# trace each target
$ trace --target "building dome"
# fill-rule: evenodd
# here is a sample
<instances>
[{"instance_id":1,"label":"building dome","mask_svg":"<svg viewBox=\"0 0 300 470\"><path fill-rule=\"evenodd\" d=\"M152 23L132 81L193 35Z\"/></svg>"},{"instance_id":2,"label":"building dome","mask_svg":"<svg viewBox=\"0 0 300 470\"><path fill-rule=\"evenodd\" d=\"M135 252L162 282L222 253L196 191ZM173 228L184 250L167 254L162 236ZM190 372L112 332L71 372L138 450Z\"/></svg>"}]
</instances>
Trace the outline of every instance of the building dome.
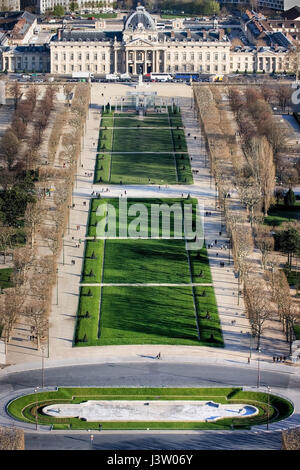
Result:
<instances>
[{"instance_id":1,"label":"building dome","mask_svg":"<svg viewBox=\"0 0 300 470\"><path fill-rule=\"evenodd\" d=\"M138 29L152 30L152 31L156 30L156 26L154 21L150 14L147 12L143 6L139 6L135 9L137 10L131 14L127 19L125 23L125 30L140 30Z\"/></svg>"}]
</instances>

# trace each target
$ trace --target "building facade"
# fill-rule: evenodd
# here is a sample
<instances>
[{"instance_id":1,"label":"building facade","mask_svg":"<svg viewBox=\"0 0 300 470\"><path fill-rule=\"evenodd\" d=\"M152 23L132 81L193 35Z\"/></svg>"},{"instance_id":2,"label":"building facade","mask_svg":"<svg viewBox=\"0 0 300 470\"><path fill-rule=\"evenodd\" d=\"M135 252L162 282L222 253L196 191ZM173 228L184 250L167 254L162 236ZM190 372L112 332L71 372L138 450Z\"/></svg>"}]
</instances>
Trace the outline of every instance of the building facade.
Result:
<instances>
[{"instance_id":1,"label":"building facade","mask_svg":"<svg viewBox=\"0 0 300 470\"><path fill-rule=\"evenodd\" d=\"M299 0L258 0L257 3L259 7L263 8L267 8L274 9L279 11L281 10L285 11L293 7L298 6L299 6ZM222 4L251 4L250 0L220 0L218 1Z\"/></svg>"},{"instance_id":2,"label":"building facade","mask_svg":"<svg viewBox=\"0 0 300 470\"><path fill-rule=\"evenodd\" d=\"M159 73L177 73L192 72L224 75L235 71L244 72L267 72L288 70L287 65L287 48L276 45L269 47L233 47L224 30L216 26L212 28L203 28L191 31L174 28L170 31L157 30L155 21L140 5L125 21L123 31L104 31L94 30L84 31L68 29L59 30L57 36L50 42L50 69L52 74L65 75L70 75L74 72L89 72L99 75L110 73L125 73L136 75L154 72Z\"/></svg>"},{"instance_id":3,"label":"building facade","mask_svg":"<svg viewBox=\"0 0 300 470\"><path fill-rule=\"evenodd\" d=\"M58 5L63 6L65 10L69 11L72 0L37 0L37 6L38 10L40 13L44 13L48 10L53 10L54 7ZM86 8L88 9L92 6L90 5L93 4L95 8L104 6L109 7L113 2L113 0L96 0L92 2L88 0L76 0L77 5L78 3L79 10Z\"/></svg>"},{"instance_id":4,"label":"building facade","mask_svg":"<svg viewBox=\"0 0 300 470\"><path fill-rule=\"evenodd\" d=\"M89 72L100 77L112 73L136 75L154 73L197 73L211 75L224 75L237 72L262 73L290 71L289 52L289 40L284 46L280 45L285 37L281 32L267 32L263 45L245 45L241 41L240 45L233 44L224 30L216 24L209 27L200 27L193 30L183 28L183 23L174 21L172 29L157 30L156 22L140 5L124 22L123 30L113 31L105 29L72 29L72 26L58 29L57 33L48 44L42 46L17 43L12 44L9 36L4 35L0 47L0 60L3 70L11 72L23 71L34 72L44 72L62 76L72 76L72 72Z\"/></svg>"},{"instance_id":5,"label":"building facade","mask_svg":"<svg viewBox=\"0 0 300 470\"><path fill-rule=\"evenodd\" d=\"M0 11L19 11L20 9L20 0L0 0Z\"/></svg>"}]
</instances>

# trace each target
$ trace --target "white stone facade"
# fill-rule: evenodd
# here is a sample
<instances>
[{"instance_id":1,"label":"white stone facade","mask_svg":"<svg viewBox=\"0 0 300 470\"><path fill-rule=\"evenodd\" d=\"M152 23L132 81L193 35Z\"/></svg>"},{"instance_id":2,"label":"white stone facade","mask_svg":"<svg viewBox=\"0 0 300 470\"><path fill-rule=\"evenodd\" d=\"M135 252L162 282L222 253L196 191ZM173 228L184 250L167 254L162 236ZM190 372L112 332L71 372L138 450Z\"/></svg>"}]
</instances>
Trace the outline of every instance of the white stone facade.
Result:
<instances>
[{"instance_id":1,"label":"white stone facade","mask_svg":"<svg viewBox=\"0 0 300 470\"><path fill-rule=\"evenodd\" d=\"M138 7L136 11L127 18L123 31L90 30L90 31L61 30L50 44L51 54L50 64L51 74L70 75L74 72L91 72L97 75L109 73L128 73L132 75L146 74L151 72L162 73L199 73L224 75L238 71L243 72L267 72L288 70L287 54L284 48L274 48L248 47L232 49L231 43L222 29L205 29L194 31L185 30L157 31L155 23L151 17L142 7Z\"/></svg>"},{"instance_id":2,"label":"white stone facade","mask_svg":"<svg viewBox=\"0 0 300 470\"><path fill-rule=\"evenodd\" d=\"M39 0L37 1L38 5L38 9L40 13L44 13L48 10L53 10L54 7L58 5L62 6L67 10L69 10L70 4L73 0ZM85 8L89 9L91 4L91 1L87 0L76 0L77 5L78 3L79 9L83 9ZM98 5L102 7L104 3L108 8L113 2L113 0L97 1L97 0L93 2L95 6L96 9Z\"/></svg>"},{"instance_id":3,"label":"white stone facade","mask_svg":"<svg viewBox=\"0 0 300 470\"><path fill-rule=\"evenodd\" d=\"M0 0L0 11L19 11L20 9L20 0Z\"/></svg>"}]
</instances>

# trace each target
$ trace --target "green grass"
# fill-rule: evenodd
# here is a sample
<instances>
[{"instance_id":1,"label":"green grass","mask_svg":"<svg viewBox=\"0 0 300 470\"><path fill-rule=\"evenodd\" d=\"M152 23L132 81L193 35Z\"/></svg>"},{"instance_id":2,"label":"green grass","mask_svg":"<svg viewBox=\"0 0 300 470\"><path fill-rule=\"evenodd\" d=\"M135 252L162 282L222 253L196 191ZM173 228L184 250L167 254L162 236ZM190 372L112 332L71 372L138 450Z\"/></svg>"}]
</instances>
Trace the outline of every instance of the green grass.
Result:
<instances>
[{"instance_id":1,"label":"green grass","mask_svg":"<svg viewBox=\"0 0 300 470\"><path fill-rule=\"evenodd\" d=\"M115 116L114 125L116 127L124 127L128 128L133 127L145 128L150 127L169 127L169 120L167 114L158 114L156 115L147 115L142 117L134 116L119 115L120 117ZM156 132L156 128L155 130L152 132Z\"/></svg>"},{"instance_id":2,"label":"green grass","mask_svg":"<svg viewBox=\"0 0 300 470\"><path fill-rule=\"evenodd\" d=\"M184 240L167 240L139 239L135 240L130 239L126 240L108 240L106 244L104 270L104 283L190 283L190 277L187 254L185 248L185 244Z\"/></svg>"},{"instance_id":3,"label":"green grass","mask_svg":"<svg viewBox=\"0 0 300 470\"><path fill-rule=\"evenodd\" d=\"M300 340L300 324L294 326L294 331L296 338L296 340Z\"/></svg>"},{"instance_id":4,"label":"green grass","mask_svg":"<svg viewBox=\"0 0 300 470\"><path fill-rule=\"evenodd\" d=\"M197 208L197 199L193 198L188 199L172 198L129 198L127 199L128 213L133 204L143 204L147 210L148 216L148 221L146 218L146 226L141 224L141 232L148 231L149 238L151 234L151 207L154 206L168 205L170 209L174 204L181 205L182 203L187 205L192 204L193 208L193 219L194 221ZM124 231L125 227L125 237L127 234L127 227L121 224L119 227L119 216L120 218L119 207L120 202L119 198L103 198L99 199L92 199L90 208L89 223L88 222L87 236L96 236L96 228L97 222L101 221L104 216L97 216L97 210L98 206L109 204L115 208L117 221L117 227L116 234L120 236L120 230ZM174 237L174 216L171 211L170 220L170 236ZM128 224L135 220L138 215L128 216ZM162 218L160 215L159 232L160 236L162 233ZM180 236L184 234L182 229ZM153 217L153 219L158 220Z\"/></svg>"},{"instance_id":5,"label":"green grass","mask_svg":"<svg viewBox=\"0 0 300 470\"><path fill-rule=\"evenodd\" d=\"M106 182L110 181L111 158L111 154L107 153L105 153L97 155L95 168L94 177L94 184L99 183Z\"/></svg>"},{"instance_id":6,"label":"green grass","mask_svg":"<svg viewBox=\"0 0 300 470\"><path fill-rule=\"evenodd\" d=\"M112 161L111 166L111 177L109 182L112 184L118 184L122 181L123 184L145 184L152 183L160 185L167 184L173 184L177 182L175 165L173 154L149 154L145 153L123 154L113 154L111 157Z\"/></svg>"},{"instance_id":7,"label":"green grass","mask_svg":"<svg viewBox=\"0 0 300 470\"><path fill-rule=\"evenodd\" d=\"M84 283L100 283L102 280L102 269L104 250L104 240L98 240L96 241L90 240L86 242L85 251L85 256L81 282Z\"/></svg>"},{"instance_id":8,"label":"green grass","mask_svg":"<svg viewBox=\"0 0 300 470\"><path fill-rule=\"evenodd\" d=\"M89 345L93 339L98 337L99 312L100 298L100 287L81 287L80 292L79 303L77 313L77 320L75 334L75 341L77 345ZM90 291L93 296L87 296ZM86 341L82 340L86 339Z\"/></svg>"},{"instance_id":9,"label":"green grass","mask_svg":"<svg viewBox=\"0 0 300 470\"><path fill-rule=\"evenodd\" d=\"M192 295L192 289L188 287L125 287L104 287L101 311L101 328L100 345L137 344L166 344L199 345L197 334Z\"/></svg>"},{"instance_id":10,"label":"green grass","mask_svg":"<svg viewBox=\"0 0 300 470\"><path fill-rule=\"evenodd\" d=\"M167 152L169 153L173 151L173 147L170 129L162 128L159 127L155 130L147 128L133 129L129 127L124 129L115 129L113 139L113 151L122 153L127 152Z\"/></svg>"},{"instance_id":11,"label":"green grass","mask_svg":"<svg viewBox=\"0 0 300 470\"><path fill-rule=\"evenodd\" d=\"M160 185L167 184L193 184L193 179L180 112L177 108L175 115L169 106L168 113L150 113L141 119L134 113L120 113L108 112L103 114L99 133L98 150L99 154L96 160L94 183L129 184L146 184L151 183ZM110 151L116 152L111 156ZM168 126L174 126L173 130Z\"/></svg>"},{"instance_id":12,"label":"green grass","mask_svg":"<svg viewBox=\"0 0 300 470\"><path fill-rule=\"evenodd\" d=\"M201 287L197 286L193 289L195 290L197 310L199 322L200 330L200 335L202 343L208 343L215 347L223 347L224 345L222 332L214 291L213 287L207 287L209 286ZM207 313L209 313L210 318L206 318Z\"/></svg>"},{"instance_id":13,"label":"green grass","mask_svg":"<svg viewBox=\"0 0 300 470\"><path fill-rule=\"evenodd\" d=\"M270 406L268 410L268 395L260 392L247 392L239 388L128 388L60 388L56 391L44 392L22 396L12 401L8 406L8 413L20 421L35 423L37 413L39 425L54 425L54 429L99 429L99 422L89 422L81 421L77 418L56 418L42 414L42 407L57 403L69 403L78 404L88 400L141 400L146 401L162 399L166 400L189 400L214 401L221 404L232 403L251 404L259 408L259 414L253 417L238 419L227 418L215 422L176 422L101 422L103 430L110 429L200 429L218 429L222 430L231 429L233 425L238 428L248 429L250 426L267 423L268 416L271 423L288 417L294 410L290 402L275 395L270 395L269 400Z\"/></svg>"},{"instance_id":14,"label":"green grass","mask_svg":"<svg viewBox=\"0 0 300 470\"><path fill-rule=\"evenodd\" d=\"M103 18L110 19L115 18L117 17L117 13L111 12L113 13L99 13L83 14L80 16L87 18L93 17L96 18Z\"/></svg>"},{"instance_id":15,"label":"green grass","mask_svg":"<svg viewBox=\"0 0 300 470\"><path fill-rule=\"evenodd\" d=\"M0 288L4 289L7 288L13 287L13 283L11 280L11 276L13 272L13 269L11 268L1 268L0 271Z\"/></svg>"},{"instance_id":16,"label":"green grass","mask_svg":"<svg viewBox=\"0 0 300 470\"><path fill-rule=\"evenodd\" d=\"M268 214L264 219L264 224L271 226L280 226L281 224L290 220L300 220L300 201L296 205L287 207L282 204L277 205L273 206L269 209Z\"/></svg>"}]
</instances>

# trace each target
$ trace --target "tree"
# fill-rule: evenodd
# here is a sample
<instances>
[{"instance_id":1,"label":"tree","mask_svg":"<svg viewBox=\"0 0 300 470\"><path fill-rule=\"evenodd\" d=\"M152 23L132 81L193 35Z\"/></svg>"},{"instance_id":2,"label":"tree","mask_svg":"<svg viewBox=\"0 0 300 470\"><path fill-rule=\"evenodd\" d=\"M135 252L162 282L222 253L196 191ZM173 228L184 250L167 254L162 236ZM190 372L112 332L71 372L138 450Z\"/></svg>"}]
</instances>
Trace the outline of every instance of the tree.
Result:
<instances>
[{"instance_id":1,"label":"tree","mask_svg":"<svg viewBox=\"0 0 300 470\"><path fill-rule=\"evenodd\" d=\"M13 328L17 320L22 313L22 308L26 298L26 291L21 287L13 287L15 288L6 289L4 293L0 296L0 317L3 328L3 332L2 335L5 339L7 344L10 340Z\"/></svg>"},{"instance_id":2,"label":"tree","mask_svg":"<svg viewBox=\"0 0 300 470\"><path fill-rule=\"evenodd\" d=\"M262 265L265 270L268 259L269 255L271 254L274 249L274 239L267 228L263 226L260 226L257 232L255 240L256 245L260 251L262 256Z\"/></svg>"},{"instance_id":3,"label":"tree","mask_svg":"<svg viewBox=\"0 0 300 470\"><path fill-rule=\"evenodd\" d=\"M244 150L246 159L259 188L263 201L263 210L265 215L266 215L270 205L271 198L273 194L275 186L275 167L273 159L273 153L270 145L265 137L255 138L252 139Z\"/></svg>"},{"instance_id":4,"label":"tree","mask_svg":"<svg viewBox=\"0 0 300 470\"><path fill-rule=\"evenodd\" d=\"M19 141L17 137L14 132L10 129L8 129L3 136L0 142L0 153L9 171L11 171L16 163L18 158Z\"/></svg>"},{"instance_id":5,"label":"tree","mask_svg":"<svg viewBox=\"0 0 300 470\"><path fill-rule=\"evenodd\" d=\"M266 321L271 317L272 310L271 310L269 294L267 287L260 279L254 278L247 278L244 285L244 300L246 311L247 316L251 325L252 335L257 338L257 345L256 349L258 350L260 346L261 337L263 333Z\"/></svg>"},{"instance_id":6,"label":"tree","mask_svg":"<svg viewBox=\"0 0 300 470\"><path fill-rule=\"evenodd\" d=\"M300 252L300 234L298 229L291 223L286 224L286 228L280 231L275 235L279 251L286 253L288 257L287 262L290 267L292 264L293 254Z\"/></svg>"},{"instance_id":7,"label":"tree","mask_svg":"<svg viewBox=\"0 0 300 470\"><path fill-rule=\"evenodd\" d=\"M19 102L21 98L23 93L22 92L21 87L19 82L16 81L12 83L10 87L10 93L12 94L14 101L14 107L16 111Z\"/></svg>"},{"instance_id":8,"label":"tree","mask_svg":"<svg viewBox=\"0 0 300 470\"><path fill-rule=\"evenodd\" d=\"M299 179L298 172L296 168L290 165L287 166L286 165L282 172L282 181L284 185L289 187L290 191L294 185L295 186L298 183Z\"/></svg>"},{"instance_id":9,"label":"tree","mask_svg":"<svg viewBox=\"0 0 300 470\"><path fill-rule=\"evenodd\" d=\"M70 3L70 11L74 12L74 11L79 9L78 3L73 1L73 2Z\"/></svg>"},{"instance_id":10,"label":"tree","mask_svg":"<svg viewBox=\"0 0 300 470\"><path fill-rule=\"evenodd\" d=\"M65 13L65 12L64 8L60 5L56 5L53 10L53 15L59 17L63 16Z\"/></svg>"},{"instance_id":11,"label":"tree","mask_svg":"<svg viewBox=\"0 0 300 470\"><path fill-rule=\"evenodd\" d=\"M285 194L284 198L284 202L285 206L294 206L296 202L296 198L294 192L291 190L293 189L289 189L287 193Z\"/></svg>"},{"instance_id":12,"label":"tree","mask_svg":"<svg viewBox=\"0 0 300 470\"><path fill-rule=\"evenodd\" d=\"M283 329L286 335L286 341L289 342L290 348L290 354L292 353L291 348L294 335L293 330L296 321L299 320L299 305L294 303L291 297L290 292L290 287L287 278L285 274L282 270L278 270L274 276L275 282L275 287L273 296L276 304L279 317L283 324Z\"/></svg>"},{"instance_id":13,"label":"tree","mask_svg":"<svg viewBox=\"0 0 300 470\"><path fill-rule=\"evenodd\" d=\"M256 208L260 207L262 199L261 191L260 188L256 182L250 179L249 178L247 182L243 181L244 184L238 184L238 191L240 198L241 202L245 205L249 213L249 220L252 227L254 219L254 212Z\"/></svg>"},{"instance_id":14,"label":"tree","mask_svg":"<svg viewBox=\"0 0 300 470\"><path fill-rule=\"evenodd\" d=\"M35 301L25 307L24 313L31 323L34 328L34 334L37 340L37 350L41 349L40 348L41 342L42 337L47 333L49 324L48 323L46 307L44 302L40 301Z\"/></svg>"},{"instance_id":15,"label":"tree","mask_svg":"<svg viewBox=\"0 0 300 470\"><path fill-rule=\"evenodd\" d=\"M30 237L31 248L32 248L34 244L35 238L36 227L41 223L46 212L46 209L45 209L40 201L39 201L35 203L28 203L26 209L24 216L24 224L25 226L28 230Z\"/></svg>"},{"instance_id":16,"label":"tree","mask_svg":"<svg viewBox=\"0 0 300 470\"><path fill-rule=\"evenodd\" d=\"M284 110L290 101L291 97L292 91L291 87L284 85L282 85L278 87L276 95L277 95L278 103L280 107Z\"/></svg>"},{"instance_id":17,"label":"tree","mask_svg":"<svg viewBox=\"0 0 300 470\"><path fill-rule=\"evenodd\" d=\"M5 427L1 427L0 430L0 450L25 450L24 432L22 429L18 429L15 427L11 428Z\"/></svg>"},{"instance_id":18,"label":"tree","mask_svg":"<svg viewBox=\"0 0 300 470\"><path fill-rule=\"evenodd\" d=\"M4 264L6 264L6 258L8 249L12 248L13 237L15 234L15 229L11 227L2 226L1 228L0 226L0 245L2 252L3 250L4 258Z\"/></svg>"}]
</instances>

